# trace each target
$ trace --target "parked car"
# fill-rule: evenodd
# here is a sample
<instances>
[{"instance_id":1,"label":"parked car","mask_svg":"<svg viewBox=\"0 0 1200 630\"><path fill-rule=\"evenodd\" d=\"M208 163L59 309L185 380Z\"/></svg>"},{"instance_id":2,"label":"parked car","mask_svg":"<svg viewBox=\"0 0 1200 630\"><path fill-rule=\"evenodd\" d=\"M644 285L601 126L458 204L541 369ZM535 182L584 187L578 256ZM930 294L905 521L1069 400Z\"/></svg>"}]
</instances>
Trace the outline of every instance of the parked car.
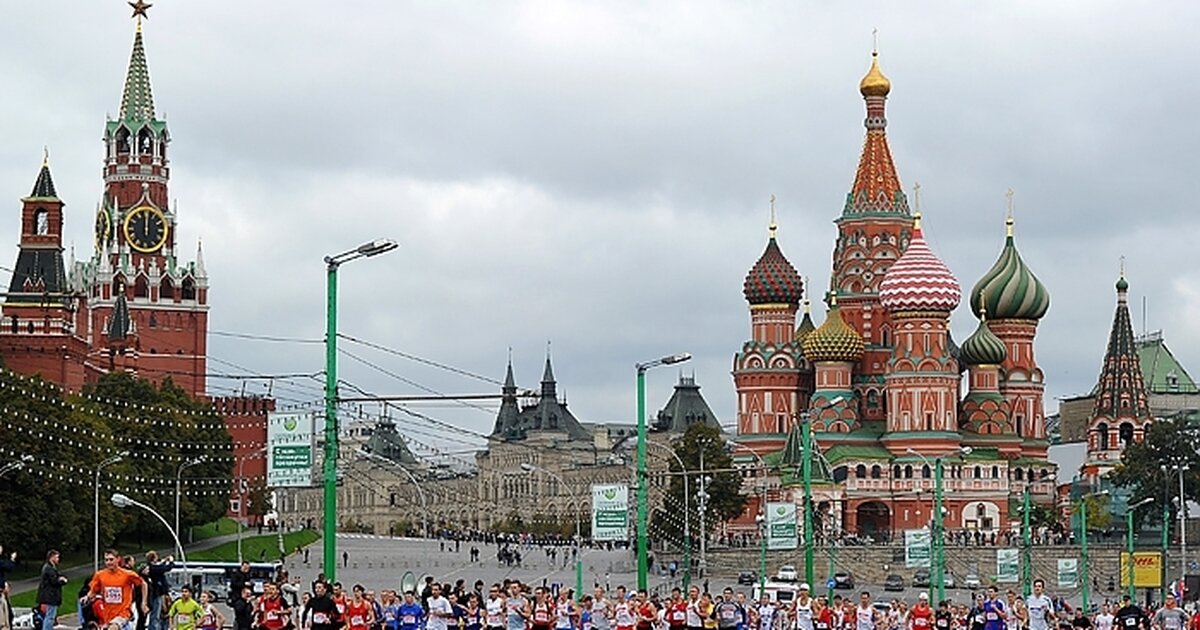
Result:
<instances>
[{"instance_id":1,"label":"parked car","mask_svg":"<svg viewBox=\"0 0 1200 630\"><path fill-rule=\"evenodd\" d=\"M952 572L946 571L943 577L943 582L944 588L951 589L957 588L956 579Z\"/></svg>"},{"instance_id":2,"label":"parked car","mask_svg":"<svg viewBox=\"0 0 1200 630\"><path fill-rule=\"evenodd\" d=\"M788 582L793 582L797 580L797 568L793 565L783 565L777 570L776 580Z\"/></svg>"},{"instance_id":3,"label":"parked car","mask_svg":"<svg viewBox=\"0 0 1200 630\"><path fill-rule=\"evenodd\" d=\"M912 580L912 587L925 588L931 586L931 577L929 569L918 569L914 574Z\"/></svg>"},{"instance_id":4,"label":"parked car","mask_svg":"<svg viewBox=\"0 0 1200 630\"><path fill-rule=\"evenodd\" d=\"M835 589L851 590L855 588L855 584L854 579L851 573L847 571L840 571L835 573L833 577L835 584Z\"/></svg>"},{"instance_id":5,"label":"parked car","mask_svg":"<svg viewBox=\"0 0 1200 630\"><path fill-rule=\"evenodd\" d=\"M885 578L883 586L885 591L903 591L905 588L905 584L903 579L900 575L894 574L890 574Z\"/></svg>"},{"instance_id":6,"label":"parked car","mask_svg":"<svg viewBox=\"0 0 1200 630\"><path fill-rule=\"evenodd\" d=\"M752 585L756 583L757 579L755 572L751 571L743 571L739 573L737 581L739 585Z\"/></svg>"},{"instance_id":7,"label":"parked car","mask_svg":"<svg viewBox=\"0 0 1200 630\"><path fill-rule=\"evenodd\" d=\"M975 571L969 571L964 578L963 584L964 588L971 589L977 589L981 588L981 581L978 575Z\"/></svg>"}]
</instances>

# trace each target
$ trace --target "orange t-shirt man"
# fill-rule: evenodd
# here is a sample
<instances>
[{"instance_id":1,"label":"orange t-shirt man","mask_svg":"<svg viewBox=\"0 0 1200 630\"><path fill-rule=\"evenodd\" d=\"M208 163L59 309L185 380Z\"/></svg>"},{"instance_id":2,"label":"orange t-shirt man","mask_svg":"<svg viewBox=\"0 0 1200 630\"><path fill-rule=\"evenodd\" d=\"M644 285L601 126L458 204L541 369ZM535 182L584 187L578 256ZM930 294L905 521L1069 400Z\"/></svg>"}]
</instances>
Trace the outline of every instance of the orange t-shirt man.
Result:
<instances>
[{"instance_id":1,"label":"orange t-shirt man","mask_svg":"<svg viewBox=\"0 0 1200 630\"><path fill-rule=\"evenodd\" d=\"M107 552L104 557L105 568L97 572L93 577L90 584L90 592L101 600L102 607L99 613L100 626L115 624L123 626L132 619L133 587L145 584L138 573L120 567L120 556Z\"/></svg>"}]
</instances>

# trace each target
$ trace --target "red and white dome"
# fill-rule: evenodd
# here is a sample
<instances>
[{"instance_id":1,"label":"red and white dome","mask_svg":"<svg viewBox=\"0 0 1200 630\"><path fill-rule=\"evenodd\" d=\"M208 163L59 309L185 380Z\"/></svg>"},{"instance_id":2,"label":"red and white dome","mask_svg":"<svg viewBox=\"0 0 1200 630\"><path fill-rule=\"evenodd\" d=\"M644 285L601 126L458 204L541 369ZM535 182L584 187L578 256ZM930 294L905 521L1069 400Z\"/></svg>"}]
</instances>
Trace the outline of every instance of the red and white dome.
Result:
<instances>
[{"instance_id":1,"label":"red and white dome","mask_svg":"<svg viewBox=\"0 0 1200 630\"><path fill-rule=\"evenodd\" d=\"M949 312L955 309L961 300L961 288L953 273L928 246L923 236L919 215L915 219L912 238L905 252L887 271L880 285L880 302L889 312L914 311L932 311Z\"/></svg>"}]
</instances>

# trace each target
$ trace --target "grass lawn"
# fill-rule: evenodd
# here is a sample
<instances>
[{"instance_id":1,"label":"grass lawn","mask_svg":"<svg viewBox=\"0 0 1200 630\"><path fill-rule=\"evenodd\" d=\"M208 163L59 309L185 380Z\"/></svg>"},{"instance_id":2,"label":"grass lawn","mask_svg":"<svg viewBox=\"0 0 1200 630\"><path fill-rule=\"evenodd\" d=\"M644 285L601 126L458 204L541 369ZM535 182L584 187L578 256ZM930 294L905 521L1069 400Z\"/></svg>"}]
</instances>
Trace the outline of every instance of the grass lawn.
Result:
<instances>
[{"instance_id":1,"label":"grass lawn","mask_svg":"<svg viewBox=\"0 0 1200 630\"><path fill-rule=\"evenodd\" d=\"M218 536L236 534L238 530L238 524L236 520L229 518L222 518L211 523L193 527L191 531L191 541L197 542L216 537Z\"/></svg>"},{"instance_id":2,"label":"grass lawn","mask_svg":"<svg viewBox=\"0 0 1200 630\"><path fill-rule=\"evenodd\" d=\"M76 595L82 587L84 582L85 576L79 576L71 579L63 588L63 603L59 608L59 616L74 613L77 609L78 603ZM11 604L14 608L31 609L36 603L36 590L11 595ZM76 625L73 621L65 624L71 626Z\"/></svg>"},{"instance_id":3,"label":"grass lawn","mask_svg":"<svg viewBox=\"0 0 1200 630\"><path fill-rule=\"evenodd\" d=\"M277 533L259 536L245 537L242 541L242 557L252 562L279 560L280 554ZM199 551L189 555L189 560L219 561L236 562L238 558L236 541L231 541L210 549ZM320 538L313 530L302 530L284 534L284 547L289 555L299 547L307 546Z\"/></svg>"}]
</instances>

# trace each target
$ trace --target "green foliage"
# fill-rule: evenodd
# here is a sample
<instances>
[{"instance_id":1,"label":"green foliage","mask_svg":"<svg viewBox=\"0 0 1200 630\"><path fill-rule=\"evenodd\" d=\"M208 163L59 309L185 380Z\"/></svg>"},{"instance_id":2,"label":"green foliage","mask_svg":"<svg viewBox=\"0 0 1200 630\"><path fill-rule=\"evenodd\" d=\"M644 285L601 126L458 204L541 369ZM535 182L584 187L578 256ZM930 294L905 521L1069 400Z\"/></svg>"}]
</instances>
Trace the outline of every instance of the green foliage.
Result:
<instances>
[{"instance_id":1,"label":"green foliage","mask_svg":"<svg viewBox=\"0 0 1200 630\"><path fill-rule=\"evenodd\" d=\"M170 520L174 513L174 496L172 483L179 460L205 454L210 461L189 469L184 477L217 480L219 485L204 485L205 492L189 492L185 482L181 503L182 525L210 522L224 515L227 497L210 491L230 479L231 438L215 414L168 381L158 387L126 374L108 374L86 393L111 401L103 403L67 394L37 378L0 371L0 407L9 426L0 426L0 464L14 459L13 453L33 458L27 468L6 474L0 488L0 504L7 506L0 522L0 543L21 554L26 564L40 566L46 549L55 548L70 556L80 552L90 559L92 550L95 470L101 461L124 450L131 456L106 468L100 478L100 544L108 547L119 536L129 539L170 539L159 520L143 510L120 510L108 500L115 489L153 507ZM146 479L145 486L162 493L137 493L138 478ZM151 425L150 420L170 423Z\"/></svg>"},{"instance_id":2,"label":"green foliage","mask_svg":"<svg viewBox=\"0 0 1200 630\"><path fill-rule=\"evenodd\" d=\"M1133 489L1133 496L1128 500L1132 504L1147 498L1155 499L1151 504L1138 508L1134 520L1140 522L1147 517L1156 522L1160 517L1164 500L1170 505L1171 513L1175 513L1177 505L1171 501L1177 498L1179 490L1179 477L1174 468L1178 465L1185 465L1191 468L1183 474L1185 496L1196 496L1200 491L1200 454L1195 447L1196 429L1185 418L1177 417L1159 420L1150 424L1142 441L1128 445L1122 454L1121 462L1111 474L1111 480L1115 486Z\"/></svg>"},{"instance_id":3,"label":"green foliage","mask_svg":"<svg viewBox=\"0 0 1200 630\"><path fill-rule=\"evenodd\" d=\"M1106 495L1097 495L1093 494L1084 498L1083 508L1087 510L1087 522L1089 530L1097 530L1109 528L1113 523L1113 518L1111 512L1111 499Z\"/></svg>"},{"instance_id":4,"label":"green foliage","mask_svg":"<svg viewBox=\"0 0 1200 630\"><path fill-rule=\"evenodd\" d=\"M684 497L684 476L674 473L664 497L663 507L654 511L651 530L652 537L680 547L684 539L684 518L688 518L691 533L694 539L700 535L699 505L695 497L700 486L701 453L703 453L705 476L711 479L707 489L709 498L705 511L705 526L710 532L720 524L741 514L749 498L742 491L742 480L740 474L732 469L733 461L720 430L697 422L690 426L673 448L682 461L688 474L687 514L683 515ZM670 470L679 474L679 464L671 457Z\"/></svg>"}]
</instances>

